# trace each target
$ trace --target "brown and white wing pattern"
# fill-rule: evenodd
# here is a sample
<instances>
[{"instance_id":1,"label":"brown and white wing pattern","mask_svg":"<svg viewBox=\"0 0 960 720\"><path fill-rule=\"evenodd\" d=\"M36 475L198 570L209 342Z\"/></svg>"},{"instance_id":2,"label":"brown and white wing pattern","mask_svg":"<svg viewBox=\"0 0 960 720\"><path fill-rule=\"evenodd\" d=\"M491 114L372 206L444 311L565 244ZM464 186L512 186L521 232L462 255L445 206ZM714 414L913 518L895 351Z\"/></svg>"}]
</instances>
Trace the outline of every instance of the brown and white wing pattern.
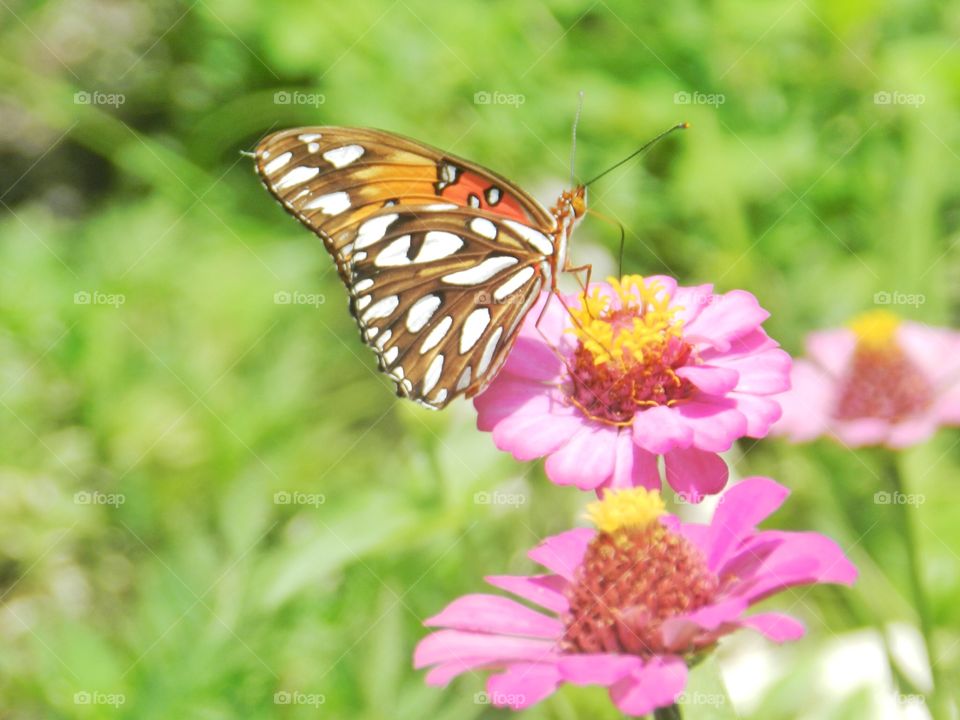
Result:
<instances>
[{"instance_id":1,"label":"brown and white wing pattern","mask_svg":"<svg viewBox=\"0 0 960 720\"><path fill-rule=\"evenodd\" d=\"M377 130L319 127L288 130L270 136L259 144L255 154L258 173L268 189L288 211L323 239L349 292L351 311L359 324L364 341L377 353L381 369L395 381L398 394L439 410L459 394L470 397L481 391L499 370L519 330L520 323L555 269L554 218L527 194L492 171L406 138Z\"/></svg>"}]
</instances>

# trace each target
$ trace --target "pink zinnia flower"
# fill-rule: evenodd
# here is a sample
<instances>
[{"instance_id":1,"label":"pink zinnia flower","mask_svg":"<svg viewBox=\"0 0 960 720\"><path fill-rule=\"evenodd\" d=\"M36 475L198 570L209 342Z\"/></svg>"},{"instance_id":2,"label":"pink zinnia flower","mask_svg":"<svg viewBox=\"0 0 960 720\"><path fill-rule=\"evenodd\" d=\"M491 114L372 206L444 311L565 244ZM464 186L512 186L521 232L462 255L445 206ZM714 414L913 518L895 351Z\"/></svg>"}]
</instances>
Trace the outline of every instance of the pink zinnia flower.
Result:
<instances>
[{"instance_id":1,"label":"pink zinnia flower","mask_svg":"<svg viewBox=\"0 0 960 720\"><path fill-rule=\"evenodd\" d=\"M774 427L774 432L787 435L796 442L807 441L826 433L853 447L882 444L895 448L907 447L929 438L940 425L960 424L960 332L901 320L887 310L876 310L857 317L849 328L823 331L810 334L806 342L809 360L797 360L792 373L792 390L779 398L784 410L783 417Z\"/></svg>"},{"instance_id":2,"label":"pink zinnia flower","mask_svg":"<svg viewBox=\"0 0 960 720\"><path fill-rule=\"evenodd\" d=\"M738 437L763 437L781 412L773 396L789 388L790 357L760 327L768 315L751 293L737 290L722 294L713 294L712 285L681 287L671 277L629 277L593 285L587 298L571 295L549 301L538 331L535 324L548 297L547 293L529 313L503 370L485 392L475 399L479 429L492 431L495 444L523 461L547 455L546 472L551 481L584 489L638 486L659 490L661 483L657 457L663 455L667 482L690 502L723 489L729 476L725 461L716 453L727 451Z\"/></svg>"},{"instance_id":3,"label":"pink zinnia flower","mask_svg":"<svg viewBox=\"0 0 960 720\"><path fill-rule=\"evenodd\" d=\"M416 668L431 667L426 679L429 684L444 685L459 674L478 669L496 670L486 684L492 704L520 709L540 701L564 683L608 686L612 702L627 715L642 715L675 702L685 687L688 666L710 651L719 638L741 627L753 628L777 643L801 637L805 631L797 619L774 611L744 615L751 605L788 587L814 583L853 583L858 572L832 540L813 532L758 531L755 526L780 506L789 491L768 478L747 479L726 491L710 525L689 524L664 513L659 493L641 488L609 491L588 510L598 529L576 529L549 538L529 553L530 558L552 571L546 575L487 577L488 582L546 610L540 612L507 597L483 594L462 596L424 624L441 628L420 642L413 657Z\"/></svg>"}]
</instances>

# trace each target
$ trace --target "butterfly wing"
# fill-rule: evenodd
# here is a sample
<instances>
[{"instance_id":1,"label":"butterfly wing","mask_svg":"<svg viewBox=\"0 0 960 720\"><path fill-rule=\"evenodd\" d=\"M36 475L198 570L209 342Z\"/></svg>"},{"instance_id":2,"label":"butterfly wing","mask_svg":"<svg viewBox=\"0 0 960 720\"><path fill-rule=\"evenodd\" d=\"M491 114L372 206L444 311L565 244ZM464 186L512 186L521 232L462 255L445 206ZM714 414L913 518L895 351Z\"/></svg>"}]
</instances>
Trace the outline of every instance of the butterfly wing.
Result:
<instances>
[{"instance_id":1,"label":"butterfly wing","mask_svg":"<svg viewBox=\"0 0 960 720\"><path fill-rule=\"evenodd\" d=\"M519 330L519 324L554 271L553 217L526 193L493 172L410 139L377 130L321 127L289 130L271 135L256 147L256 164L263 182L285 208L324 240L351 295L351 308L365 342L377 353L381 368L396 382L398 394L439 409L461 394L470 397L481 391L498 371Z\"/></svg>"}]
</instances>

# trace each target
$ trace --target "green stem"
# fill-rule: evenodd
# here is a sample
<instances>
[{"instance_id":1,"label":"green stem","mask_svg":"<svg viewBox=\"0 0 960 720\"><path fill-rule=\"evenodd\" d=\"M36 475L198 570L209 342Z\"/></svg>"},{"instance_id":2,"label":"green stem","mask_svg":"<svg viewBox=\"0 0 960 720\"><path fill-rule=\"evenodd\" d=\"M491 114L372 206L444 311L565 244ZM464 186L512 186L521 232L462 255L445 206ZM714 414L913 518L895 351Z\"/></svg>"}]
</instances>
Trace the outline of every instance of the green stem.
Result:
<instances>
[{"instance_id":1,"label":"green stem","mask_svg":"<svg viewBox=\"0 0 960 720\"><path fill-rule=\"evenodd\" d=\"M682 715L678 704L673 704L672 706L657 708L653 713L654 720L682 720Z\"/></svg>"},{"instance_id":2,"label":"green stem","mask_svg":"<svg viewBox=\"0 0 960 720\"><path fill-rule=\"evenodd\" d=\"M929 600L922 579L922 567L913 514L917 511L916 505L905 502L908 498L896 454L884 451L882 467L892 490L891 504L897 514L906 554L909 579L913 596L914 605L919 617L920 629L928 660L933 684L929 706L933 718L947 717L948 709L944 692L946 686L935 650L934 627Z\"/></svg>"}]
</instances>

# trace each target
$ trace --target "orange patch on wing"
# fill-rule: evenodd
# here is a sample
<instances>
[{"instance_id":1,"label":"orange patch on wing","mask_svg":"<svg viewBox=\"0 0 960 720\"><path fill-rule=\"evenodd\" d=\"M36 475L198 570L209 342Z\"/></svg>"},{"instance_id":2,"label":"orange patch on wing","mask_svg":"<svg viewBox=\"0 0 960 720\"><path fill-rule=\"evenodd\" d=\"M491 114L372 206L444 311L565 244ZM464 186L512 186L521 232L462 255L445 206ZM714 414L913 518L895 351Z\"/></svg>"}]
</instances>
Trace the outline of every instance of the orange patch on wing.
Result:
<instances>
[{"instance_id":1,"label":"orange patch on wing","mask_svg":"<svg viewBox=\"0 0 960 720\"><path fill-rule=\"evenodd\" d=\"M472 205L487 211L515 220L526 223L530 221L530 217L526 214L517 199L500 187L492 184L489 180L469 171L464 171L458 178L456 182L444 188L441 194L443 198L464 206L471 206L470 195L474 195L479 201L479 205ZM492 187L496 187L500 194L497 204L491 204L487 202L486 192Z\"/></svg>"}]
</instances>

